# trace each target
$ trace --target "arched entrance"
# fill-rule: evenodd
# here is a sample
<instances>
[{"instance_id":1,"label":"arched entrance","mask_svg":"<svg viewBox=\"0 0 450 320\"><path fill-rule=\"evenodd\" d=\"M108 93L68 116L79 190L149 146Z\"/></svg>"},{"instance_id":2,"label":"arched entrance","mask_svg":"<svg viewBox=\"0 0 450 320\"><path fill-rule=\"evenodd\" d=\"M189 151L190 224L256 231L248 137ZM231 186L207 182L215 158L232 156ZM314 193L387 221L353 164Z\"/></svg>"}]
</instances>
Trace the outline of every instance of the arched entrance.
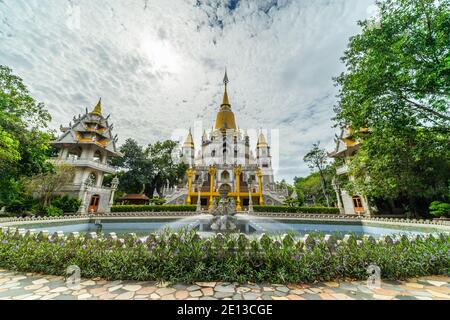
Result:
<instances>
[{"instance_id":1,"label":"arched entrance","mask_svg":"<svg viewBox=\"0 0 450 320\"><path fill-rule=\"evenodd\" d=\"M228 171L223 171L221 175L221 179L223 182L227 182L229 181L230 175Z\"/></svg>"},{"instance_id":2,"label":"arched entrance","mask_svg":"<svg viewBox=\"0 0 450 320\"><path fill-rule=\"evenodd\" d=\"M88 212L91 213L96 213L98 210L100 196L96 194L94 195L92 195L91 198L89 207Z\"/></svg>"}]
</instances>

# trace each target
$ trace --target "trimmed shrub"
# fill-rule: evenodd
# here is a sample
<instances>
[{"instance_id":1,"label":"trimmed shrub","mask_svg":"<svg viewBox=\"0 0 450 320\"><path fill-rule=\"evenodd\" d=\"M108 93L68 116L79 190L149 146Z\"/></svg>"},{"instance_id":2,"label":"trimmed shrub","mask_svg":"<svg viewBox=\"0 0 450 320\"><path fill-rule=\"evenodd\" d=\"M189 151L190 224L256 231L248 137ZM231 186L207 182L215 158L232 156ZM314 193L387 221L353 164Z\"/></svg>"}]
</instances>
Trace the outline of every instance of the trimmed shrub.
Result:
<instances>
[{"instance_id":1,"label":"trimmed shrub","mask_svg":"<svg viewBox=\"0 0 450 320\"><path fill-rule=\"evenodd\" d=\"M72 198L66 195L64 196L55 198L55 199L51 201L51 205L62 210L64 212L68 213L72 213L77 212L81 204L80 200L76 198Z\"/></svg>"},{"instance_id":2,"label":"trimmed shrub","mask_svg":"<svg viewBox=\"0 0 450 320\"><path fill-rule=\"evenodd\" d=\"M74 240L45 240L28 237L13 239L13 235L0 232L0 267L13 271L35 272L58 275L66 275L66 268L71 265L79 265L83 277L92 278L99 277L111 280L161 281L184 282L204 281L293 283L324 281L349 278L354 279L367 279L369 266L375 263L381 270L381 275L383 279L398 280L420 276L446 274L450 268L449 249L450 236L442 233L439 237L417 238L413 241L380 242L362 241L344 241L337 245L331 245L325 242L322 237L311 236L307 244L299 243L294 239L264 236L258 240L243 238L238 234L216 235L206 239L198 237L194 231L183 230L175 234L166 230L156 235L152 234L144 243L136 239L131 238L123 244L94 239L86 240L82 237Z\"/></svg>"},{"instance_id":3,"label":"trimmed shrub","mask_svg":"<svg viewBox=\"0 0 450 320\"><path fill-rule=\"evenodd\" d=\"M111 207L111 212L187 212L196 211L196 205L116 205Z\"/></svg>"},{"instance_id":4,"label":"trimmed shrub","mask_svg":"<svg viewBox=\"0 0 450 320\"><path fill-rule=\"evenodd\" d=\"M431 214L437 217L450 217L450 204L448 203L437 201L435 201L431 203L429 207L430 211Z\"/></svg>"},{"instance_id":5,"label":"trimmed shrub","mask_svg":"<svg viewBox=\"0 0 450 320\"><path fill-rule=\"evenodd\" d=\"M52 205L50 205L44 209L47 216L55 217L62 216L64 213L65 212L61 209Z\"/></svg>"},{"instance_id":6,"label":"trimmed shrub","mask_svg":"<svg viewBox=\"0 0 450 320\"><path fill-rule=\"evenodd\" d=\"M274 206L264 205L262 206L258 205L253 206L255 212L266 212L281 213L285 213L316 214L339 214L339 208L333 207L306 207L284 206Z\"/></svg>"}]
</instances>

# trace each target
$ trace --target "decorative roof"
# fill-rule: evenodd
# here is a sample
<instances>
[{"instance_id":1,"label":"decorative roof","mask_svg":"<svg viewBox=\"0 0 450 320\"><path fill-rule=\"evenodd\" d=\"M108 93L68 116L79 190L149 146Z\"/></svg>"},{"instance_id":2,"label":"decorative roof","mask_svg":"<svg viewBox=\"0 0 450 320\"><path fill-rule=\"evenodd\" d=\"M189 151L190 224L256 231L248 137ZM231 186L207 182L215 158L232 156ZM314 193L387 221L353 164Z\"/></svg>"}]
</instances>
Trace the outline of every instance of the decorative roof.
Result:
<instances>
[{"instance_id":1,"label":"decorative roof","mask_svg":"<svg viewBox=\"0 0 450 320\"><path fill-rule=\"evenodd\" d=\"M123 200L147 200L145 201L151 200L144 194L126 194L117 200Z\"/></svg>"},{"instance_id":2,"label":"decorative roof","mask_svg":"<svg viewBox=\"0 0 450 320\"><path fill-rule=\"evenodd\" d=\"M117 139L117 135L113 136L112 131L113 125L108 123L109 117L108 115L106 118L102 115L101 98L91 112L86 111L84 115L78 115L78 117L74 117L72 122L66 127L61 126L62 135L52 142L52 145L56 146L79 145L88 144L95 145L100 148L107 151L112 156L121 156L121 154L116 147Z\"/></svg>"},{"instance_id":3,"label":"decorative roof","mask_svg":"<svg viewBox=\"0 0 450 320\"><path fill-rule=\"evenodd\" d=\"M100 116L102 115L101 98L100 98L97 104L91 112L91 114Z\"/></svg>"},{"instance_id":4,"label":"decorative roof","mask_svg":"<svg viewBox=\"0 0 450 320\"><path fill-rule=\"evenodd\" d=\"M190 148L194 148L194 143L192 135L191 129L190 127L186 140L183 145L183 147Z\"/></svg>"},{"instance_id":5,"label":"decorative roof","mask_svg":"<svg viewBox=\"0 0 450 320\"><path fill-rule=\"evenodd\" d=\"M266 147L268 147L268 144L264 135L261 129L259 136L258 137L257 148Z\"/></svg>"},{"instance_id":6,"label":"decorative roof","mask_svg":"<svg viewBox=\"0 0 450 320\"><path fill-rule=\"evenodd\" d=\"M224 86L224 91L223 100L219 111L216 118L215 127L216 130L225 129L232 129L236 130L237 128L234 114L231 109L231 104L230 106L227 90L227 85L229 82L227 74L227 71L225 71L225 75L223 80Z\"/></svg>"}]
</instances>

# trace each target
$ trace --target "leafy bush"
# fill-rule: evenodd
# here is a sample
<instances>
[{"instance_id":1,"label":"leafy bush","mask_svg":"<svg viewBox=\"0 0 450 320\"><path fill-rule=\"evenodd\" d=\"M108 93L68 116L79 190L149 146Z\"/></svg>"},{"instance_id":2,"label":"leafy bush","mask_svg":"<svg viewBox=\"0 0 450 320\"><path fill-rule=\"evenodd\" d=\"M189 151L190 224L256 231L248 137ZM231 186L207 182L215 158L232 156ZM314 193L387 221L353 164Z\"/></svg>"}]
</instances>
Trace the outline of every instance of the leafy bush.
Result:
<instances>
[{"instance_id":1,"label":"leafy bush","mask_svg":"<svg viewBox=\"0 0 450 320\"><path fill-rule=\"evenodd\" d=\"M64 212L63 210L52 205L50 205L44 209L46 215L49 216L54 217L61 216L65 213Z\"/></svg>"},{"instance_id":2,"label":"leafy bush","mask_svg":"<svg viewBox=\"0 0 450 320\"><path fill-rule=\"evenodd\" d=\"M162 205L167 201L165 200L167 199L158 197L154 197L150 199L150 203L156 205Z\"/></svg>"},{"instance_id":3,"label":"leafy bush","mask_svg":"<svg viewBox=\"0 0 450 320\"><path fill-rule=\"evenodd\" d=\"M11 214L21 215L24 214L30 213L34 213L39 211L41 207L40 208L39 200L32 197L24 197L13 200L9 205L6 206L6 211Z\"/></svg>"},{"instance_id":4,"label":"leafy bush","mask_svg":"<svg viewBox=\"0 0 450 320\"><path fill-rule=\"evenodd\" d=\"M51 201L51 205L62 210L64 212L68 213L72 213L77 212L81 204L80 200L76 198L72 198L66 195L64 196L55 198L55 199Z\"/></svg>"},{"instance_id":5,"label":"leafy bush","mask_svg":"<svg viewBox=\"0 0 450 320\"><path fill-rule=\"evenodd\" d=\"M66 268L71 265L79 266L84 277L92 278L99 277L111 280L162 281L183 282L206 281L292 283L322 281L348 278L357 279L367 279L367 267L373 263L381 268L381 276L386 279L404 279L410 277L441 274L446 274L450 268L449 249L450 235L442 235L438 238L417 239L413 242L402 240L392 244L364 241L358 245L354 240L330 246L316 238L309 242L298 242L290 236L282 239L263 236L259 239L250 239L238 234L217 235L207 239L202 239L192 231L183 230L177 234L166 230L157 235L151 234L144 244L136 239L127 239L123 245L118 242L111 243L103 240L39 240L30 236L17 239L0 232L0 267L15 271L35 272L65 276Z\"/></svg>"},{"instance_id":6,"label":"leafy bush","mask_svg":"<svg viewBox=\"0 0 450 320\"><path fill-rule=\"evenodd\" d=\"M116 205L111 207L111 212L175 212L196 211L196 205Z\"/></svg>"},{"instance_id":7,"label":"leafy bush","mask_svg":"<svg viewBox=\"0 0 450 320\"><path fill-rule=\"evenodd\" d=\"M446 217L450 217L450 204L448 203L437 201L435 201L430 204L429 208L432 215L439 217L445 216Z\"/></svg>"},{"instance_id":8,"label":"leafy bush","mask_svg":"<svg viewBox=\"0 0 450 320\"><path fill-rule=\"evenodd\" d=\"M256 204L253 211L258 212L291 213L302 213L333 214L339 214L339 208L331 207L306 207L284 206L273 206L265 205L261 206Z\"/></svg>"}]
</instances>

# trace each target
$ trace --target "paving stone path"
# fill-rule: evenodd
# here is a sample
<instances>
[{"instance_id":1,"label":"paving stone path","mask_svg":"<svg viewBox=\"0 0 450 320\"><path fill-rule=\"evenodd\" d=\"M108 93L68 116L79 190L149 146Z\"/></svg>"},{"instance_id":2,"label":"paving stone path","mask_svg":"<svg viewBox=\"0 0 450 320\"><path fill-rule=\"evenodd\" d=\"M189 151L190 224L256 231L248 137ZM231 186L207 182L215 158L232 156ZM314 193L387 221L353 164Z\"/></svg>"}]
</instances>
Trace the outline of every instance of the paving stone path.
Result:
<instances>
[{"instance_id":1,"label":"paving stone path","mask_svg":"<svg viewBox=\"0 0 450 320\"><path fill-rule=\"evenodd\" d=\"M432 276L413 279L406 281L382 281L380 288L369 288L365 281L327 282L307 285L301 284L288 285L274 284L245 284L214 282L200 282L188 285L180 284L169 285L165 283L126 281L108 281L100 279L82 280L79 288L69 289L63 277L24 273L11 272L0 268L0 300L99 300L126 300L130 299L159 300L181 299L188 300L213 300L218 299L229 300L233 299L246 300L350 300L358 299L363 300L371 299L394 300L450 300L450 277L444 276Z\"/></svg>"}]
</instances>

